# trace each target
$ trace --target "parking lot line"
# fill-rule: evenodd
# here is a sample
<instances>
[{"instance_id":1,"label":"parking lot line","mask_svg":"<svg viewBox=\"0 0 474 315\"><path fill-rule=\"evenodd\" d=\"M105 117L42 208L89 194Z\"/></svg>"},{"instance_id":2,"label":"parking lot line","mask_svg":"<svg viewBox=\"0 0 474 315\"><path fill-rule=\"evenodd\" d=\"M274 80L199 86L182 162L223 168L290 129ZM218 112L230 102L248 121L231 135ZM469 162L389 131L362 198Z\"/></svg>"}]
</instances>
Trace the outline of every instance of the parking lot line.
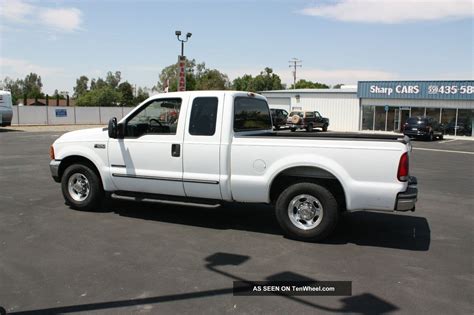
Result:
<instances>
[{"instance_id":1,"label":"parking lot line","mask_svg":"<svg viewBox=\"0 0 474 315\"><path fill-rule=\"evenodd\" d=\"M457 141L457 139L453 139L449 140L440 141L437 143L447 143L455 141Z\"/></svg>"},{"instance_id":2,"label":"parking lot line","mask_svg":"<svg viewBox=\"0 0 474 315\"><path fill-rule=\"evenodd\" d=\"M413 148L413 150L417 150L432 151L441 152L454 153L465 154L474 155L474 152L461 151L449 150L432 149L426 148Z\"/></svg>"}]
</instances>

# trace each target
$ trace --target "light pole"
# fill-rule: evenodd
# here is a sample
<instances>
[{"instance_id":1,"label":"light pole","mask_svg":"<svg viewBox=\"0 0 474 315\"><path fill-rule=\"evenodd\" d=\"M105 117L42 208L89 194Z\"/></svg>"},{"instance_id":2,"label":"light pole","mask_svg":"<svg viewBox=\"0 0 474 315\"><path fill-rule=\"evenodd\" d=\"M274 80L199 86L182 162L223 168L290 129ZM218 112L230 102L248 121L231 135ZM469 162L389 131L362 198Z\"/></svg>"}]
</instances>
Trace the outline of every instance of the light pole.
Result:
<instances>
[{"instance_id":1,"label":"light pole","mask_svg":"<svg viewBox=\"0 0 474 315\"><path fill-rule=\"evenodd\" d=\"M184 55L184 43L187 42L192 35L192 33L187 32L185 39L181 39L180 37L181 35L181 31L175 31L175 36L176 34L177 38L181 43L181 54L178 59L179 70L178 85L178 91L184 91L186 90L185 73L186 59Z\"/></svg>"},{"instance_id":2,"label":"light pole","mask_svg":"<svg viewBox=\"0 0 474 315\"><path fill-rule=\"evenodd\" d=\"M184 57L184 43L187 42L192 35L192 33L188 32L185 39L180 39L181 33L181 31L175 31L175 36L176 34L177 38L181 43L181 57Z\"/></svg>"}]
</instances>

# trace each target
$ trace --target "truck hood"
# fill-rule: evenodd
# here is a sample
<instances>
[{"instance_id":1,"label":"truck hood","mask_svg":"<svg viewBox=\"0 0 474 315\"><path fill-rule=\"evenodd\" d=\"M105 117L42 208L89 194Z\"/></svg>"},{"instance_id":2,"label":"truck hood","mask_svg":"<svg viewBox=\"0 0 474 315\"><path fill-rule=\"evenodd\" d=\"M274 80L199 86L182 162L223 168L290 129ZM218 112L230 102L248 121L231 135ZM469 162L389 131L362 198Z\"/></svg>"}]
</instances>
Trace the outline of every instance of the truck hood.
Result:
<instances>
[{"instance_id":1,"label":"truck hood","mask_svg":"<svg viewBox=\"0 0 474 315\"><path fill-rule=\"evenodd\" d=\"M71 142L87 142L108 141L108 133L107 128L92 128L90 129L86 129L78 130L70 132L64 134L56 140L56 143Z\"/></svg>"}]
</instances>

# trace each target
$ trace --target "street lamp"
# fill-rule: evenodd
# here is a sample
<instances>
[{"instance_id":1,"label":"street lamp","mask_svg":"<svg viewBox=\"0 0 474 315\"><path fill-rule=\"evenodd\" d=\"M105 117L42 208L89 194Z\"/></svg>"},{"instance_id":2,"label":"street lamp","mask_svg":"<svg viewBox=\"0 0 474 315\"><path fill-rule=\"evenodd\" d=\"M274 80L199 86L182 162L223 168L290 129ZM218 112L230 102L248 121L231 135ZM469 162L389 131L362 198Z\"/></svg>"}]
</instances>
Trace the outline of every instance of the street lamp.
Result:
<instances>
[{"instance_id":1,"label":"street lamp","mask_svg":"<svg viewBox=\"0 0 474 315\"><path fill-rule=\"evenodd\" d=\"M175 31L175 36L176 34L177 38L181 43L181 55L183 58L184 54L184 43L187 42L192 35L192 33L188 32L185 39L180 39L181 33L181 31Z\"/></svg>"}]
</instances>

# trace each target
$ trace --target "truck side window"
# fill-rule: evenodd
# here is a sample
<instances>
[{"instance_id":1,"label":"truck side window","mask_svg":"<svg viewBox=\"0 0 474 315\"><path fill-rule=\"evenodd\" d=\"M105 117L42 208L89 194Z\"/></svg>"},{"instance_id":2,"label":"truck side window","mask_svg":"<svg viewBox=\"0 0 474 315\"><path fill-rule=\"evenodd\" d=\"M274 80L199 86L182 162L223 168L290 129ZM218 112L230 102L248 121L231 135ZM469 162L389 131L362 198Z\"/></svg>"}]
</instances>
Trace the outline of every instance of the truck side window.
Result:
<instances>
[{"instance_id":1,"label":"truck side window","mask_svg":"<svg viewBox=\"0 0 474 315\"><path fill-rule=\"evenodd\" d=\"M214 97L196 97L193 101L190 118L189 130L189 134L196 136L211 136L215 134L217 114L218 98Z\"/></svg>"},{"instance_id":2,"label":"truck side window","mask_svg":"<svg viewBox=\"0 0 474 315\"><path fill-rule=\"evenodd\" d=\"M159 100L154 100L140 109L137 113L126 122L125 135L127 137L137 138L147 134L163 134L172 135L176 134L181 104L181 99L157 99Z\"/></svg>"},{"instance_id":3,"label":"truck side window","mask_svg":"<svg viewBox=\"0 0 474 315\"><path fill-rule=\"evenodd\" d=\"M264 100L256 98L244 97L236 97L234 103L234 125L233 127L234 131L242 131L263 130L267 130L272 129L272 122L270 113L267 102Z\"/></svg>"}]
</instances>

